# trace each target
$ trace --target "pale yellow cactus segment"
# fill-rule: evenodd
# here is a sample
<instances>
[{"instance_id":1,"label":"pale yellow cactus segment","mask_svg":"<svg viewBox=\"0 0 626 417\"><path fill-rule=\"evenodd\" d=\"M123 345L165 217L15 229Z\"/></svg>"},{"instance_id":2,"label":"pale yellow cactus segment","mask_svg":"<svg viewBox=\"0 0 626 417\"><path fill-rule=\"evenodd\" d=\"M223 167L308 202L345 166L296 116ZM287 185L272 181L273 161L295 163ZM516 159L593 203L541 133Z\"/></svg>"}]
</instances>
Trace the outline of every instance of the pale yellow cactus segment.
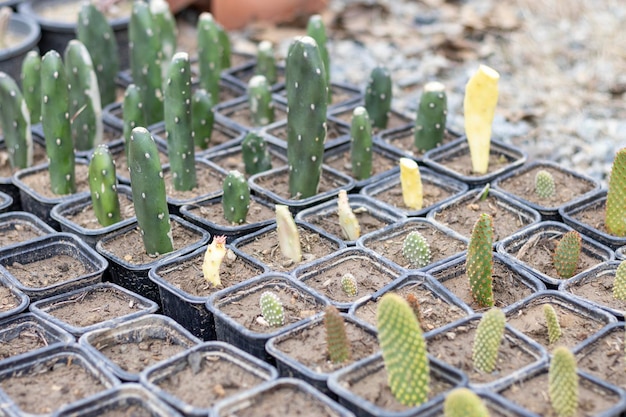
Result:
<instances>
[{"instance_id":1,"label":"pale yellow cactus segment","mask_svg":"<svg viewBox=\"0 0 626 417\"><path fill-rule=\"evenodd\" d=\"M400 158L400 178L403 200L406 207L415 210L420 210L423 206L423 192L421 176L418 165L414 160L407 158Z\"/></svg>"},{"instance_id":2,"label":"pale yellow cactus segment","mask_svg":"<svg viewBox=\"0 0 626 417\"><path fill-rule=\"evenodd\" d=\"M465 130L467 137L471 158L473 172L480 174L485 174L488 170L490 146L492 130L492 126L498 97L498 81L500 77L499 73L493 69L484 65L480 65L476 73L471 77L466 86L464 101L464 108Z\"/></svg>"},{"instance_id":3,"label":"pale yellow cactus segment","mask_svg":"<svg viewBox=\"0 0 626 417\"><path fill-rule=\"evenodd\" d=\"M355 240L360 237L361 229L357 218L349 204L347 192L344 190L340 190L338 196L338 214L340 226L345 238L349 240Z\"/></svg>"},{"instance_id":4,"label":"pale yellow cactus segment","mask_svg":"<svg viewBox=\"0 0 626 417\"><path fill-rule=\"evenodd\" d=\"M296 263L300 262L302 258L300 239L297 226L289 210L288 206L284 205L276 204L275 208L279 246L282 254Z\"/></svg>"},{"instance_id":5,"label":"pale yellow cactus segment","mask_svg":"<svg viewBox=\"0 0 626 417\"><path fill-rule=\"evenodd\" d=\"M203 259L202 270L204 278L208 282L214 287L221 287L221 280L219 274L221 264L226 252L225 244L226 240L226 236L216 236L208 246Z\"/></svg>"}]
</instances>

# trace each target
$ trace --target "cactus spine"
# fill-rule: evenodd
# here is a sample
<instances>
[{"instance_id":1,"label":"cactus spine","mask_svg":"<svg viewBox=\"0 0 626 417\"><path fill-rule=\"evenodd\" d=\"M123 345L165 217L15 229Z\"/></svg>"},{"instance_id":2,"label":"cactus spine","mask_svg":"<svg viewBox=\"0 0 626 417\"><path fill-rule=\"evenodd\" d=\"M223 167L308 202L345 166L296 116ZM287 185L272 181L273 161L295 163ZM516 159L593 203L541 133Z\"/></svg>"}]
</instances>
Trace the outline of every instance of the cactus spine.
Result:
<instances>
[{"instance_id":1,"label":"cactus spine","mask_svg":"<svg viewBox=\"0 0 626 417\"><path fill-rule=\"evenodd\" d=\"M549 395L551 403L554 409L560 417L569 417L575 415L578 408L578 380L576 360L573 354L567 347L560 346L554 349L549 369Z\"/></svg>"},{"instance_id":2,"label":"cactus spine","mask_svg":"<svg viewBox=\"0 0 626 417\"><path fill-rule=\"evenodd\" d=\"M307 36L313 38L318 46L325 71L324 73L327 89L326 88L327 96L327 103L332 102L332 93L330 79L330 59L327 47L327 37L325 25L320 15L311 15L308 21L307 28Z\"/></svg>"},{"instance_id":3,"label":"cactus spine","mask_svg":"<svg viewBox=\"0 0 626 417\"><path fill-rule=\"evenodd\" d=\"M244 138L242 145L242 155L245 167L245 171L247 175L252 175L269 170L272 166L271 156L265 141L262 136L254 132L249 132Z\"/></svg>"},{"instance_id":4,"label":"cactus spine","mask_svg":"<svg viewBox=\"0 0 626 417\"><path fill-rule=\"evenodd\" d=\"M235 224L240 224L244 223L248 212L250 200L250 191L248 183L244 175L235 170L229 172L223 183L223 193L222 202L225 219Z\"/></svg>"},{"instance_id":5,"label":"cactus spine","mask_svg":"<svg viewBox=\"0 0 626 417\"><path fill-rule=\"evenodd\" d=\"M488 171L490 146L492 130L492 125L498 98L498 87L499 73L493 69L484 65L480 65L478 71L471 77L466 86L464 101L464 107L465 127L472 163L472 168L475 173L484 174Z\"/></svg>"},{"instance_id":6,"label":"cactus spine","mask_svg":"<svg viewBox=\"0 0 626 417\"><path fill-rule=\"evenodd\" d=\"M342 290L347 296L351 297L355 297L358 293L358 285L356 279L353 274L347 272L341 277L340 282Z\"/></svg>"},{"instance_id":7,"label":"cactus spine","mask_svg":"<svg viewBox=\"0 0 626 417\"><path fill-rule=\"evenodd\" d=\"M175 20L170 10L168 2L164 0L150 0L150 10L156 25L158 35L160 39L162 56L161 62L162 68L162 78L166 79L168 71L168 67L170 62L174 56L177 43L177 29Z\"/></svg>"},{"instance_id":8,"label":"cactus spine","mask_svg":"<svg viewBox=\"0 0 626 417\"><path fill-rule=\"evenodd\" d=\"M428 397L430 378L430 374L425 341L419 324L411 308L403 298L393 293L387 293L382 297L377 310L378 337L388 375L388 383L395 398L402 404L410 407L419 405L427 401Z\"/></svg>"},{"instance_id":9,"label":"cactus spine","mask_svg":"<svg viewBox=\"0 0 626 417\"><path fill-rule=\"evenodd\" d=\"M417 149L421 151L426 151L435 148L442 142L446 126L447 112L447 96L444 85L439 82L429 82L424 86L424 90L421 96L415 124L414 143Z\"/></svg>"},{"instance_id":10,"label":"cactus spine","mask_svg":"<svg viewBox=\"0 0 626 417\"><path fill-rule=\"evenodd\" d=\"M573 276L577 268L580 257L582 242L580 234L577 231L573 230L572 231L565 233L557 245L554 254L554 266L558 274L562 278L569 278Z\"/></svg>"},{"instance_id":11,"label":"cactus spine","mask_svg":"<svg viewBox=\"0 0 626 417\"><path fill-rule=\"evenodd\" d=\"M91 157L89 165L89 185L94 212L99 223L103 226L108 226L116 223L121 220L120 205L117 190L117 182L115 164L111 154L107 145L101 143L95 149Z\"/></svg>"},{"instance_id":12,"label":"cactus spine","mask_svg":"<svg viewBox=\"0 0 626 417\"><path fill-rule=\"evenodd\" d=\"M288 112L287 121L287 151L289 170L289 187L290 195L295 198L307 198L317 194L321 174L324 144L326 136L327 88L325 69L318 46L313 38L305 36L295 40L290 47L286 63Z\"/></svg>"},{"instance_id":13,"label":"cactus spine","mask_svg":"<svg viewBox=\"0 0 626 417\"><path fill-rule=\"evenodd\" d=\"M555 186L554 179L551 173L545 170L540 170L536 172L535 181L535 194L542 199L546 199L551 197L555 195Z\"/></svg>"},{"instance_id":14,"label":"cactus spine","mask_svg":"<svg viewBox=\"0 0 626 417\"><path fill-rule=\"evenodd\" d=\"M260 307L263 318L271 327L279 327L284 325L284 311L282 302L276 294L267 290L260 296Z\"/></svg>"},{"instance_id":15,"label":"cactus spine","mask_svg":"<svg viewBox=\"0 0 626 417\"><path fill-rule=\"evenodd\" d=\"M226 236L215 236L212 242L208 245L203 258L202 271L205 280L215 288L222 286L220 276L220 268L224 257L226 253L226 247L225 249L226 240Z\"/></svg>"},{"instance_id":16,"label":"cactus spine","mask_svg":"<svg viewBox=\"0 0 626 417\"><path fill-rule=\"evenodd\" d=\"M626 301L626 261L621 261L616 270L615 275L613 286L613 297L616 299Z\"/></svg>"},{"instance_id":17,"label":"cactus spine","mask_svg":"<svg viewBox=\"0 0 626 417\"><path fill-rule=\"evenodd\" d=\"M253 124L256 126L264 126L274 122L274 108L271 95L270 85L267 79L262 75L255 75L250 80L248 84L248 101Z\"/></svg>"},{"instance_id":18,"label":"cactus spine","mask_svg":"<svg viewBox=\"0 0 626 417\"><path fill-rule=\"evenodd\" d=\"M194 138L195 146L202 150L208 149L214 125L214 119L213 102L210 96L205 89L200 88L194 92L191 104L192 136Z\"/></svg>"},{"instance_id":19,"label":"cactus spine","mask_svg":"<svg viewBox=\"0 0 626 417\"><path fill-rule=\"evenodd\" d=\"M352 175L358 180L362 180L370 178L372 174L372 148L373 144L371 124L367 110L363 106L359 106L354 109L351 122L351 159Z\"/></svg>"},{"instance_id":20,"label":"cactus spine","mask_svg":"<svg viewBox=\"0 0 626 417\"><path fill-rule=\"evenodd\" d=\"M276 224L279 246L283 255L296 263L300 262L302 258L299 232L287 205L275 204L276 220Z\"/></svg>"},{"instance_id":21,"label":"cactus spine","mask_svg":"<svg viewBox=\"0 0 626 417\"><path fill-rule=\"evenodd\" d=\"M32 124L40 123L41 117L41 78L40 74L41 70L41 57L37 51L32 50L27 53L22 63L21 74L22 92L28 109L30 113L30 119Z\"/></svg>"},{"instance_id":22,"label":"cactus spine","mask_svg":"<svg viewBox=\"0 0 626 417\"><path fill-rule=\"evenodd\" d=\"M347 335L345 323L343 318L337 308L331 305L329 305L325 310L324 322L326 333L327 352L330 359L334 364L344 363L352 359L350 342Z\"/></svg>"},{"instance_id":23,"label":"cactus spine","mask_svg":"<svg viewBox=\"0 0 626 417\"><path fill-rule=\"evenodd\" d=\"M624 207L626 207L626 147L618 151L613 162L609 179L606 205L605 220L605 226L608 232L616 236L622 237L626 236L626 216L624 216Z\"/></svg>"},{"instance_id":24,"label":"cactus spine","mask_svg":"<svg viewBox=\"0 0 626 417\"><path fill-rule=\"evenodd\" d=\"M13 170L17 170L31 166L33 162L33 148L31 128L30 115L26 101L14 79L5 73L0 71L0 125L2 126L5 143L9 158L9 162Z\"/></svg>"},{"instance_id":25,"label":"cactus spine","mask_svg":"<svg viewBox=\"0 0 626 417\"><path fill-rule=\"evenodd\" d=\"M368 81L365 93L365 106L372 122L372 127L380 129L386 129L391 108L392 92L392 82L390 72L383 66L377 66L371 72Z\"/></svg>"},{"instance_id":26,"label":"cactus spine","mask_svg":"<svg viewBox=\"0 0 626 417\"><path fill-rule=\"evenodd\" d=\"M411 268L421 268L427 266L431 261L431 253L429 243L419 231L411 231L405 238L403 243L402 252L404 257L410 264Z\"/></svg>"},{"instance_id":27,"label":"cactus spine","mask_svg":"<svg viewBox=\"0 0 626 417\"><path fill-rule=\"evenodd\" d=\"M89 51L80 41L73 39L68 44L64 53L65 68L69 86L70 108L72 137L76 150L89 150L102 143L103 132L102 111L98 82Z\"/></svg>"},{"instance_id":28,"label":"cactus spine","mask_svg":"<svg viewBox=\"0 0 626 417\"><path fill-rule=\"evenodd\" d=\"M486 373L490 373L494 371L497 359L499 349L504 333L506 321L504 313L499 308L492 308L483 315L476 330L473 348L473 363L475 368Z\"/></svg>"},{"instance_id":29,"label":"cactus spine","mask_svg":"<svg viewBox=\"0 0 626 417\"><path fill-rule=\"evenodd\" d=\"M164 108L165 124L168 146L168 153L172 175L174 189L180 191L189 191L196 187L195 155L194 140L191 134L191 73L188 53L180 52L175 54L171 62L165 84L165 95Z\"/></svg>"},{"instance_id":30,"label":"cactus spine","mask_svg":"<svg viewBox=\"0 0 626 417\"><path fill-rule=\"evenodd\" d=\"M68 84L61 56L54 49L46 53L42 59L41 76L42 104L42 124L46 145L46 150L49 161L49 170L51 186L51 190L54 194L61 195L76 193L74 146L72 142L70 117L69 110L70 109Z\"/></svg>"},{"instance_id":31,"label":"cactus spine","mask_svg":"<svg viewBox=\"0 0 626 417\"><path fill-rule=\"evenodd\" d=\"M220 88L219 84L222 60L220 43L219 26L213 17L211 13L203 12L200 16L198 21L197 32L200 84L210 95L214 103L219 102L219 92Z\"/></svg>"},{"instance_id":32,"label":"cactus spine","mask_svg":"<svg viewBox=\"0 0 626 417\"><path fill-rule=\"evenodd\" d=\"M129 158L128 163L132 187L133 200L138 224L146 251L149 256L156 256L173 251L173 245L169 213L167 204L164 180L156 144L150 133L143 127L137 127L132 130L129 146Z\"/></svg>"},{"instance_id":33,"label":"cactus spine","mask_svg":"<svg viewBox=\"0 0 626 417\"><path fill-rule=\"evenodd\" d=\"M142 95L139 88L136 84L129 84L125 91L123 102L123 134L125 145L125 153L128 160L128 156L129 144L132 131L135 127L143 126L144 121L144 117L142 101Z\"/></svg>"},{"instance_id":34,"label":"cactus spine","mask_svg":"<svg viewBox=\"0 0 626 417\"><path fill-rule=\"evenodd\" d=\"M493 292L492 269L493 265L493 254L492 250L493 240L493 222L490 215L483 213L474 225L469 243L466 261L466 273L469 279L473 299L478 303L480 307L491 307L494 305Z\"/></svg>"},{"instance_id":35,"label":"cactus spine","mask_svg":"<svg viewBox=\"0 0 626 417\"><path fill-rule=\"evenodd\" d=\"M561 328L558 319L557 314L553 306L549 304L545 304L543 308L545 318L548 332L549 343L552 344L556 342L560 338L562 334Z\"/></svg>"},{"instance_id":36,"label":"cactus spine","mask_svg":"<svg viewBox=\"0 0 626 417\"><path fill-rule=\"evenodd\" d=\"M414 160L407 158L400 158L400 180L404 204L409 208L415 210L420 210L423 206L423 188L418 164Z\"/></svg>"},{"instance_id":37,"label":"cactus spine","mask_svg":"<svg viewBox=\"0 0 626 417\"><path fill-rule=\"evenodd\" d=\"M357 218L350 206L347 193L345 190L340 190L338 196L338 211L339 223L344 236L347 240L355 240L359 238L361 229Z\"/></svg>"},{"instance_id":38,"label":"cactus spine","mask_svg":"<svg viewBox=\"0 0 626 417\"><path fill-rule=\"evenodd\" d=\"M115 79L120 68L118 48L112 27L102 12L91 2L84 2L79 13L77 24L77 39L83 43L90 53L93 65L96 72L100 96L101 105L105 106L110 103L115 102L116 98L116 88Z\"/></svg>"},{"instance_id":39,"label":"cactus spine","mask_svg":"<svg viewBox=\"0 0 626 417\"><path fill-rule=\"evenodd\" d=\"M258 44L257 53L257 61L255 67L255 75L261 75L265 76L269 84L271 85L275 84L278 80L276 62L272 43L268 41L263 41Z\"/></svg>"}]
</instances>

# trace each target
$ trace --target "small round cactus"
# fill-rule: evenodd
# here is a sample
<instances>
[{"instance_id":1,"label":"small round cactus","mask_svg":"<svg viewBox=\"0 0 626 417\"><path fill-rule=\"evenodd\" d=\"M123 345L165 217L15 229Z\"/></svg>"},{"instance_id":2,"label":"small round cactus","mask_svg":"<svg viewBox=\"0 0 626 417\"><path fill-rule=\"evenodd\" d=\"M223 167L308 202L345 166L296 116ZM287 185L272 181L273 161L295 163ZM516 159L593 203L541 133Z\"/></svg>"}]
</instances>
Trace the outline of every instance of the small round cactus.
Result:
<instances>
[{"instance_id":1,"label":"small round cactus","mask_svg":"<svg viewBox=\"0 0 626 417\"><path fill-rule=\"evenodd\" d=\"M347 296L351 297L355 297L358 293L358 285L356 279L353 274L347 272L341 277L340 281L341 287L343 291Z\"/></svg>"},{"instance_id":2,"label":"small round cactus","mask_svg":"<svg viewBox=\"0 0 626 417\"><path fill-rule=\"evenodd\" d=\"M554 266L559 276L565 279L572 277L576 270L579 262L581 250L582 242L580 234L574 230L564 234L562 238L558 243L554 255Z\"/></svg>"},{"instance_id":3,"label":"small round cactus","mask_svg":"<svg viewBox=\"0 0 626 417\"><path fill-rule=\"evenodd\" d=\"M270 291L265 291L260 298L260 307L263 318L271 327L279 327L284 325L284 311L282 302L276 294Z\"/></svg>"},{"instance_id":4,"label":"small round cactus","mask_svg":"<svg viewBox=\"0 0 626 417\"><path fill-rule=\"evenodd\" d=\"M419 231L411 231L404 239L402 251L404 258L408 260L412 268L421 268L429 264L431 260L431 253L429 243Z\"/></svg>"},{"instance_id":5,"label":"small round cactus","mask_svg":"<svg viewBox=\"0 0 626 417\"><path fill-rule=\"evenodd\" d=\"M555 195L555 186L554 179L551 173L545 170L540 170L536 172L535 181L535 192L537 196L543 199L549 198Z\"/></svg>"}]
</instances>

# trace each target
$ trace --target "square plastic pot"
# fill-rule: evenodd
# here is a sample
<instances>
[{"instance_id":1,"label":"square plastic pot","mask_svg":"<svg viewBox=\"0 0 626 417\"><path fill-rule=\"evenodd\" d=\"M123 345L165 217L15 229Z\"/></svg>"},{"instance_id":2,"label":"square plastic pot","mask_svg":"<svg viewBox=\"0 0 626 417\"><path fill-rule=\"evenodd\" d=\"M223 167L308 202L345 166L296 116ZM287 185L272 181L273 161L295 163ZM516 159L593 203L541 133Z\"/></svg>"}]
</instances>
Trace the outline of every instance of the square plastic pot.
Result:
<instances>
[{"instance_id":1,"label":"square plastic pot","mask_svg":"<svg viewBox=\"0 0 626 417\"><path fill-rule=\"evenodd\" d=\"M398 110L392 108L388 114L388 118L387 127L383 129L372 127L372 134L378 136L388 134L392 134L396 132L412 128L415 122L410 116ZM356 103L350 103L346 105L342 105L331 108L329 112L328 119L334 121L345 124L347 126L351 126L352 118L354 109L358 106L365 106L364 101L360 101Z\"/></svg>"},{"instance_id":2,"label":"square plastic pot","mask_svg":"<svg viewBox=\"0 0 626 417\"><path fill-rule=\"evenodd\" d=\"M207 160L213 163L226 173L236 170L248 177L250 176L245 171L245 164L243 160L242 147L240 143L233 146L215 151L211 150L203 157ZM271 157L272 167L276 168L288 165L284 149L280 149L268 143L267 147Z\"/></svg>"},{"instance_id":3,"label":"square plastic pot","mask_svg":"<svg viewBox=\"0 0 626 417\"><path fill-rule=\"evenodd\" d=\"M381 134L374 137L374 143L379 146L388 151L396 154L400 157L405 157L413 159L419 162L423 162L423 158L426 151L417 149L414 143L414 122L404 128ZM456 143L460 143L465 138L460 138L459 134L448 127L446 127L440 146Z\"/></svg>"},{"instance_id":4,"label":"square plastic pot","mask_svg":"<svg viewBox=\"0 0 626 417\"><path fill-rule=\"evenodd\" d=\"M244 132L251 131L257 131L263 129L264 125L254 125L249 103L249 96L247 95L225 102L219 104L214 108L215 114L225 125ZM287 119L287 114L286 105L274 100L270 103L273 108L273 113L274 119L269 123L281 122Z\"/></svg>"}]
</instances>

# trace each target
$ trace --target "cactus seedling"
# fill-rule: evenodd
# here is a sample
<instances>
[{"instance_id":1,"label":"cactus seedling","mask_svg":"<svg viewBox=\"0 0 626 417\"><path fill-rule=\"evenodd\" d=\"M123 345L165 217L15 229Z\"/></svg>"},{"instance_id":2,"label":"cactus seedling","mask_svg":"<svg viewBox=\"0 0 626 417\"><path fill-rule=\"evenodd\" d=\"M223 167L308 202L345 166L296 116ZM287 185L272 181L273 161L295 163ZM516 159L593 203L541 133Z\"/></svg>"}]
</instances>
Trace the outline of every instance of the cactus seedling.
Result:
<instances>
[{"instance_id":1,"label":"cactus seedling","mask_svg":"<svg viewBox=\"0 0 626 417\"><path fill-rule=\"evenodd\" d=\"M446 126L447 112L447 97L444 85L439 82L429 82L424 86L424 90L420 99L415 125L414 139L414 143L417 149L421 151L426 151L435 148L442 142Z\"/></svg>"},{"instance_id":2,"label":"cactus seedling","mask_svg":"<svg viewBox=\"0 0 626 417\"><path fill-rule=\"evenodd\" d=\"M246 175L252 175L272 169L272 162L270 153L266 143L262 136L254 132L250 132L246 134L242 143L242 157L244 162Z\"/></svg>"},{"instance_id":3,"label":"cactus seedling","mask_svg":"<svg viewBox=\"0 0 626 417\"><path fill-rule=\"evenodd\" d=\"M41 70L41 57L37 51L32 50L27 53L22 63L21 73L22 91L28 109L30 114L31 123L39 123L41 119L41 78L40 74Z\"/></svg>"},{"instance_id":4,"label":"cactus seedling","mask_svg":"<svg viewBox=\"0 0 626 417\"><path fill-rule=\"evenodd\" d=\"M357 218L350 206L347 193L345 190L340 190L338 196L338 211L339 223L344 236L347 240L357 240L360 236L360 226Z\"/></svg>"},{"instance_id":5,"label":"cactus seedling","mask_svg":"<svg viewBox=\"0 0 626 417\"><path fill-rule=\"evenodd\" d=\"M577 371L576 360L573 354L567 347L561 346L554 349L549 369L549 396L553 408L560 417L569 417L575 415L578 408L578 395L579 387Z\"/></svg>"},{"instance_id":6,"label":"cactus seedling","mask_svg":"<svg viewBox=\"0 0 626 417\"><path fill-rule=\"evenodd\" d=\"M365 106L372 122L372 127L380 129L386 129L391 108L392 92L392 85L391 76L386 67L378 66L371 71L365 93Z\"/></svg>"},{"instance_id":7,"label":"cactus seedling","mask_svg":"<svg viewBox=\"0 0 626 417\"><path fill-rule=\"evenodd\" d=\"M128 156L129 144L132 131L135 127L143 126L144 122L144 117L142 101L143 98L139 88L136 84L129 84L126 88L122 105L123 113L123 134L125 145L124 149L128 160Z\"/></svg>"},{"instance_id":8,"label":"cactus seedling","mask_svg":"<svg viewBox=\"0 0 626 417\"><path fill-rule=\"evenodd\" d=\"M283 305L279 298L274 292L266 291L260 296L260 308L263 319L272 327L279 327L284 325L284 312Z\"/></svg>"},{"instance_id":9,"label":"cactus seedling","mask_svg":"<svg viewBox=\"0 0 626 417\"><path fill-rule=\"evenodd\" d=\"M262 75L266 77L268 83L271 85L275 84L278 80L276 62L274 54L274 49L272 43L266 40L259 42L257 49L257 61L255 67L255 75Z\"/></svg>"},{"instance_id":10,"label":"cactus seedling","mask_svg":"<svg viewBox=\"0 0 626 417\"><path fill-rule=\"evenodd\" d=\"M580 257L582 241L579 233L573 230L564 234L560 241L557 244L554 255L554 266L559 276L564 279L572 277L576 270Z\"/></svg>"},{"instance_id":11,"label":"cactus seedling","mask_svg":"<svg viewBox=\"0 0 626 417\"><path fill-rule=\"evenodd\" d=\"M13 170L26 168L32 165L33 159L33 149L30 116L25 99L14 79L4 72L0 72L0 124L3 128L5 143L8 153L10 164Z\"/></svg>"},{"instance_id":12,"label":"cactus seedling","mask_svg":"<svg viewBox=\"0 0 626 417\"><path fill-rule=\"evenodd\" d=\"M488 170L490 146L492 130L492 125L498 98L498 87L499 73L493 69L484 65L480 65L476 73L471 77L466 86L464 101L464 109L465 127L472 163L472 171L479 174L485 174Z\"/></svg>"},{"instance_id":13,"label":"cactus seedling","mask_svg":"<svg viewBox=\"0 0 626 417\"><path fill-rule=\"evenodd\" d=\"M160 38L162 56L161 60L162 68L162 78L166 80L169 64L175 53L177 41L177 31L176 22L170 10L168 2L164 0L150 0L150 10L156 25L158 31L156 32Z\"/></svg>"},{"instance_id":14,"label":"cactus seedling","mask_svg":"<svg viewBox=\"0 0 626 417\"><path fill-rule=\"evenodd\" d=\"M213 101L208 93L205 89L199 88L194 92L191 104L192 136L194 139L195 146L202 150L208 149L214 125L214 118Z\"/></svg>"},{"instance_id":15,"label":"cactus seedling","mask_svg":"<svg viewBox=\"0 0 626 417\"><path fill-rule=\"evenodd\" d=\"M613 286L613 297L616 299L626 301L626 261L622 261L619 265L616 270L615 275Z\"/></svg>"},{"instance_id":16,"label":"cactus seedling","mask_svg":"<svg viewBox=\"0 0 626 417\"><path fill-rule=\"evenodd\" d=\"M456 388L448 393L444 402L444 417L489 417L489 412L479 396L469 389L467 388Z\"/></svg>"},{"instance_id":17,"label":"cactus seedling","mask_svg":"<svg viewBox=\"0 0 626 417\"><path fill-rule=\"evenodd\" d=\"M351 122L351 157L352 175L358 180L363 180L369 178L372 174L372 145L373 145L371 124L367 110L363 106L359 106L354 109Z\"/></svg>"},{"instance_id":18,"label":"cactus seedling","mask_svg":"<svg viewBox=\"0 0 626 417\"><path fill-rule=\"evenodd\" d=\"M421 307L416 295L412 292L410 292L404 297L411 308L420 325L421 325L422 321Z\"/></svg>"},{"instance_id":19,"label":"cactus seedling","mask_svg":"<svg viewBox=\"0 0 626 417\"><path fill-rule=\"evenodd\" d=\"M430 374L425 341L419 324L410 306L401 296L393 293L387 293L382 297L377 310L378 336L384 362L388 375L388 383L395 398L402 404L410 407L419 405L427 401L428 397L430 378Z\"/></svg>"},{"instance_id":20,"label":"cactus seedling","mask_svg":"<svg viewBox=\"0 0 626 417\"><path fill-rule=\"evenodd\" d=\"M222 71L231 67L231 46L230 39L226 30L222 26L218 24L218 35L220 48L221 60L220 64Z\"/></svg>"},{"instance_id":21,"label":"cactus seedling","mask_svg":"<svg viewBox=\"0 0 626 417\"><path fill-rule=\"evenodd\" d=\"M274 122L274 108L271 95L270 85L267 79L262 75L255 75L250 80L248 84L248 101L253 124L256 126L264 126Z\"/></svg>"},{"instance_id":22,"label":"cactus seedling","mask_svg":"<svg viewBox=\"0 0 626 417\"><path fill-rule=\"evenodd\" d=\"M427 265L431 262L431 253L429 243L419 231L411 231L405 238L403 243L402 252L404 257L410 264L411 268L421 268Z\"/></svg>"},{"instance_id":23,"label":"cactus seedling","mask_svg":"<svg viewBox=\"0 0 626 417\"><path fill-rule=\"evenodd\" d=\"M608 232L616 236L622 237L626 236L626 216L624 216L624 207L626 207L626 147L618 151L613 162L609 179L606 205L605 220L605 226Z\"/></svg>"},{"instance_id":24,"label":"cactus seedling","mask_svg":"<svg viewBox=\"0 0 626 417\"><path fill-rule=\"evenodd\" d=\"M351 359L351 351L350 342L347 336L345 323L343 318L335 306L329 305L325 310L324 323L326 331L326 342L328 355L331 361L336 364L346 362Z\"/></svg>"},{"instance_id":25,"label":"cactus seedling","mask_svg":"<svg viewBox=\"0 0 626 417\"><path fill-rule=\"evenodd\" d=\"M115 164L112 156L106 144L101 144L96 147L91 157L89 165L89 184L93 209L99 224L103 226L108 226L119 222L121 218L120 205L117 190L117 182Z\"/></svg>"},{"instance_id":26,"label":"cactus seedling","mask_svg":"<svg viewBox=\"0 0 626 417\"><path fill-rule=\"evenodd\" d=\"M325 71L324 73L327 89L326 88L327 96L327 103L331 103L332 94L330 80L330 62L329 53L327 47L327 37L325 25L320 15L311 15L308 21L307 28L307 35L314 39L319 49Z\"/></svg>"},{"instance_id":27,"label":"cactus seedling","mask_svg":"<svg viewBox=\"0 0 626 417\"><path fill-rule=\"evenodd\" d=\"M486 373L491 373L495 368L498 353L504 333L505 325L506 321L504 313L498 308L492 308L485 313L481 319L476 330L473 348L473 363L475 368Z\"/></svg>"},{"instance_id":28,"label":"cactus seedling","mask_svg":"<svg viewBox=\"0 0 626 417\"><path fill-rule=\"evenodd\" d=\"M223 194L222 201L224 216L229 222L236 224L240 224L244 223L247 215L250 203L250 191L248 183L244 175L235 170L229 172L223 183Z\"/></svg>"},{"instance_id":29,"label":"cactus seedling","mask_svg":"<svg viewBox=\"0 0 626 417\"><path fill-rule=\"evenodd\" d=\"M561 328L558 319L557 314L553 306L549 304L545 304L543 308L545 318L548 332L549 343L552 344L556 342L560 338L562 334Z\"/></svg>"},{"instance_id":30,"label":"cactus seedling","mask_svg":"<svg viewBox=\"0 0 626 417\"><path fill-rule=\"evenodd\" d=\"M340 281L341 287L343 291L347 296L351 297L355 297L358 293L358 285L356 279L353 274L347 272L341 277Z\"/></svg>"},{"instance_id":31,"label":"cactus seedling","mask_svg":"<svg viewBox=\"0 0 626 417\"><path fill-rule=\"evenodd\" d=\"M404 204L409 208L415 210L420 210L423 206L423 190L420 172L417 164L414 160L407 158L400 158L400 180Z\"/></svg>"},{"instance_id":32,"label":"cactus seedling","mask_svg":"<svg viewBox=\"0 0 626 417\"><path fill-rule=\"evenodd\" d=\"M276 224L279 245L282 255L296 263L300 262L302 258L300 240L298 229L289 210L289 207L285 205L276 204L275 208L276 216Z\"/></svg>"},{"instance_id":33,"label":"cactus seedling","mask_svg":"<svg viewBox=\"0 0 626 417\"><path fill-rule=\"evenodd\" d=\"M226 236L215 236L212 242L208 245L203 258L202 271L205 280L214 287L221 287L220 272L220 267L223 259L226 253L225 242L226 244Z\"/></svg>"},{"instance_id":34,"label":"cactus seedling","mask_svg":"<svg viewBox=\"0 0 626 417\"><path fill-rule=\"evenodd\" d=\"M198 19L197 31L199 71L200 84L209 94L214 103L219 102L219 92L220 88L219 84L222 60L222 48L220 45L219 25L214 19L212 14L208 12L203 12Z\"/></svg>"},{"instance_id":35,"label":"cactus seedling","mask_svg":"<svg viewBox=\"0 0 626 417\"><path fill-rule=\"evenodd\" d=\"M545 170L540 170L536 172L535 181L535 193L539 198L546 199L551 197L555 195L555 188L554 179L551 173Z\"/></svg>"},{"instance_id":36,"label":"cactus seedling","mask_svg":"<svg viewBox=\"0 0 626 417\"><path fill-rule=\"evenodd\" d=\"M468 248L466 260L466 273L469 279L473 299L482 307L491 307L494 305L493 292L492 269L493 265L493 254L492 250L493 240L493 223L491 215L482 213L473 228Z\"/></svg>"}]
</instances>

